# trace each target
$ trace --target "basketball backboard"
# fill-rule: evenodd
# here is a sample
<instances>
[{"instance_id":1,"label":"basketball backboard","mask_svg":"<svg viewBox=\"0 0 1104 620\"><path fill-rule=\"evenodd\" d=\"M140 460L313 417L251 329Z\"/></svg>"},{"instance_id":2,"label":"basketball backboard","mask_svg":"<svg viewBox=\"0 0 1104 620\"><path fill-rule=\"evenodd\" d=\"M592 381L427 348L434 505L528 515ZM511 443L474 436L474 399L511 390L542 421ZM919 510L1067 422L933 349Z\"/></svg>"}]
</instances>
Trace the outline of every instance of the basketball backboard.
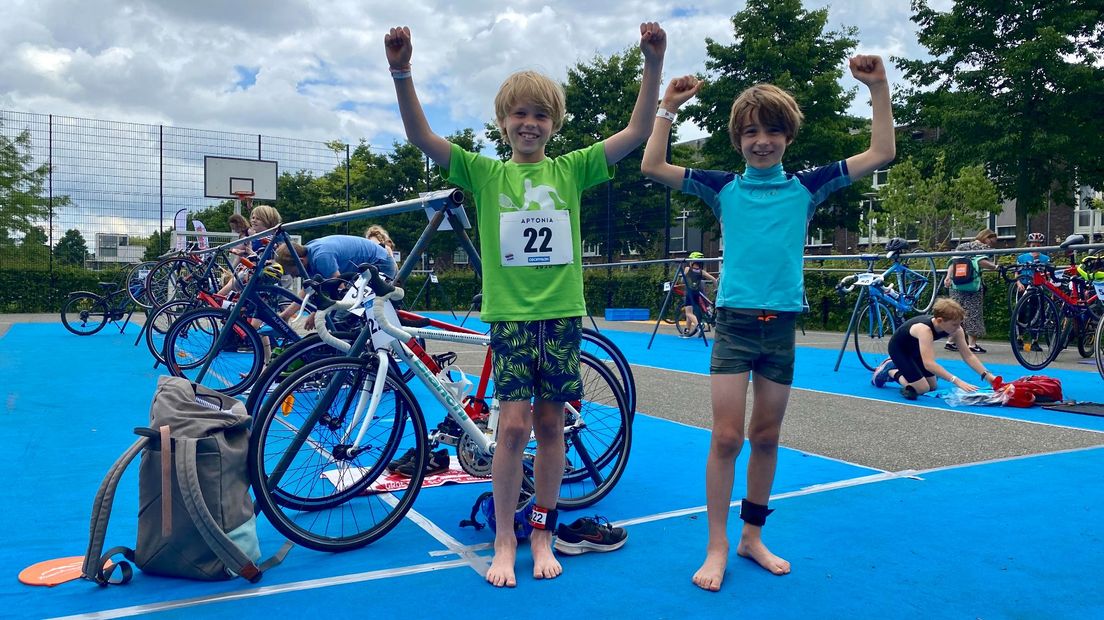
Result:
<instances>
[{"instance_id":1,"label":"basketball backboard","mask_svg":"<svg viewBox=\"0 0 1104 620\"><path fill-rule=\"evenodd\" d=\"M278 163L274 161L208 156L204 156L204 182L205 198L237 199L240 192L252 192L256 200L277 200Z\"/></svg>"}]
</instances>

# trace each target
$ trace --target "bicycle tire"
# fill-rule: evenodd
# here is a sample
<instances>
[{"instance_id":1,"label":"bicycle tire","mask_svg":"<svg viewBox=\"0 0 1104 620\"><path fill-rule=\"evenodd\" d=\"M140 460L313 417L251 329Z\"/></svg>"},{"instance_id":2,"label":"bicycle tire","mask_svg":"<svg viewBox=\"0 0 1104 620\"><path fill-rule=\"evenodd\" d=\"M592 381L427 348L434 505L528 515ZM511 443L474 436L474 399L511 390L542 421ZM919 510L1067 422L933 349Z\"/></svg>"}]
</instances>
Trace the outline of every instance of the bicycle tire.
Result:
<instances>
[{"instance_id":1,"label":"bicycle tire","mask_svg":"<svg viewBox=\"0 0 1104 620\"><path fill-rule=\"evenodd\" d=\"M695 314L699 319L694 329L688 329L686 326L686 317L682 307L680 307L675 319L676 331L681 335L688 338L698 335L701 325L700 313L696 307L694 310Z\"/></svg>"},{"instance_id":2,"label":"bicycle tire","mask_svg":"<svg viewBox=\"0 0 1104 620\"><path fill-rule=\"evenodd\" d=\"M1078 321L1078 332L1077 347L1079 355L1086 360L1094 357L1096 327L1099 320L1090 315L1083 321Z\"/></svg>"},{"instance_id":3,"label":"bicycle tire","mask_svg":"<svg viewBox=\"0 0 1104 620\"><path fill-rule=\"evenodd\" d=\"M888 356L888 344L897 326L896 317L888 306L876 301L870 301L861 310L855 325L854 338L854 346L861 364L870 371L874 371Z\"/></svg>"},{"instance_id":4,"label":"bicycle tire","mask_svg":"<svg viewBox=\"0 0 1104 620\"><path fill-rule=\"evenodd\" d=\"M144 339L148 349L158 364L165 364L164 349L165 337L172 325L183 315L197 308L198 302L194 300L175 300L162 305L153 310L147 317Z\"/></svg>"},{"instance_id":5,"label":"bicycle tire","mask_svg":"<svg viewBox=\"0 0 1104 620\"><path fill-rule=\"evenodd\" d=\"M156 265L158 261L144 261L128 267L126 275L125 284L128 297L135 303L142 308L148 310L155 306L147 294L146 281L149 271Z\"/></svg>"},{"instance_id":6,"label":"bicycle tire","mask_svg":"<svg viewBox=\"0 0 1104 620\"><path fill-rule=\"evenodd\" d=\"M635 380L631 366L620 349L612 340L599 332L589 328L583 328L581 350L592 354L608 365L612 363L616 371L616 375L620 380L620 385L625 395L630 414L634 417L636 409L636 389Z\"/></svg>"},{"instance_id":7,"label":"bicycle tire","mask_svg":"<svg viewBox=\"0 0 1104 620\"><path fill-rule=\"evenodd\" d=\"M898 272L898 291L905 293L912 303L914 310L919 313L926 313L930 311L937 297L942 282L933 257L917 257L907 254L902 257L902 264L923 278L922 280L906 272ZM922 253L926 250L917 249L909 254Z\"/></svg>"},{"instance_id":8,"label":"bicycle tire","mask_svg":"<svg viewBox=\"0 0 1104 620\"><path fill-rule=\"evenodd\" d=\"M558 507L567 510L581 509L592 505L609 494L623 475L628 462L632 441L632 420L625 397L612 372L602 361L588 353L580 353L580 372L583 384L583 397L578 402L579 414L584 424L565 432L565 471L561 483ZM565 429L575 421L570 418L575 414L568 409L565 416Z\"/></svg>"},{"instance_id":9,"label":"bicycle tire","mask_svg":"<svg viewBox=\"0 0 1104 620\"><path fill-rule=\"evenodd\" d=\"M87 292L72 293L61 308L60 316L63 326L72 333L81 336L87 336L99 332L106 325L110 311L104 298L93 293Z\"/></svg>"},{"instance_id":10,"label":"bicycle tire","mask_svg":"<svg viewBox=\"0 0 1104 620\"><path fill-rule=\"evenodd\" d=\"M381 402L373 419L369 447L348 458L340 439L355 399L349 398L350 386L355 390L357 380L371 380L377 370L374 358L336 357L313 362L294 373L266 400L255 420L250 440L249 472L258 506L276 529L293 542L314 550L334 552L360 548L382 537L399 523L413 505L424 477L427 435L425 422L419 404L407 386L388 375ZM365 492L383 473L396 452L413 448L417 465L405 488L376 493ZM309 424L309 414L333 379L338 390L325 409L325 418L317 420L305 434L300 422ZM326 474L356 478L339 489ZM277 471L283 458L290 460L281 476Z\"/></svg>"},{"instance_id":11,"label":"bicycle tire","mask_svg":"<svg viewBox=\"0 0 1104 620\"><path fill-rule=\"evenodd\" d=\"M1060 350L1058 343L1060 337L1058 333L1059 316L1052 300L1037 289L1027 291L1017 304L1010 321L1010 344L1014 355L1022 367L1031 370L1039 370L1044 368L1056 358Z\"/></svg>"},{"instance_id":12,"label":"bicycle tire","mask_svg":"<svg viewBox=\"0 0 1104 620\"><path fill-rule=\"evenodd\" d=\"M250 414L256 416L267 397L277 386L301 368L311 363L324 359L345 355L321 340L319 334L315 333L306 336L287 347L264 368L258 378L249 388L246 409Z\"/></svg>"},{"instance_id":13,"label":"bicycle tire","mask_svg":"<svg viewBox=\"0 0 1104 620\"><path fill-rule=\"evenodd\" d=\"M224 309L204 308L189 312L178 319L166 334L164 356L168 370L174 376L184 377L232 397L242 392L257 379L263 366L263 348L258 332L240 315L231 328L233 333L228 334L220 350L214 350L218 336L225 328L230 311ZM213 358L206 373L200 378L199 374L209 356Z\"/></svg>"},{"instance_id":14,"label":"bicycle tire","mask_svg":"<svg viewBox=\"0 0 1104 620\"><path fill-rule=\"evenodd\" d=\"M211 291L218 290L210 286L204 287L198 280L204 269L204 263L188 256L173 256L160 261L150 270L145 283L146 294L151 303L155 305L162 305L172 300L195 298L201 288Z\"/></svg>"},{"instance_id":15,"label":"bicycle tire","mask_svg":"<svg viewBox=\"0 0 1104 620\"><path fill-rule=\"evenodd\" d=\"M1097 370L1103 381L1104 379L1104 319L1100 319L1097 323L1094 340L1094 351Z\"/></svg>"}]
</instances>

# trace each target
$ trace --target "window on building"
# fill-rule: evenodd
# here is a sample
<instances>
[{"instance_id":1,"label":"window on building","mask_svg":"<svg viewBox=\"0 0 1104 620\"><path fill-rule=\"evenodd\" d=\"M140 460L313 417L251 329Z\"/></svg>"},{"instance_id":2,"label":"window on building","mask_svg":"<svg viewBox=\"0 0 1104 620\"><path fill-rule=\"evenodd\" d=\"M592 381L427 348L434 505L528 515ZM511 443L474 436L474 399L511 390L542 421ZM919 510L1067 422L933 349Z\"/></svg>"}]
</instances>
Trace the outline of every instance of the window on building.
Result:
<instances>
[{"instance_id":1,"label":"window on building","mask_svg":"<svg viewBox=\"0 0 1104 620\"><path fill-rule=\"evenodd\" d=\"M676 222L671 228L670 251L673 253L681 253L686 252L687 221L690 213L688 210L682 210L676 218Z\"/></svg>"}]
</instances>

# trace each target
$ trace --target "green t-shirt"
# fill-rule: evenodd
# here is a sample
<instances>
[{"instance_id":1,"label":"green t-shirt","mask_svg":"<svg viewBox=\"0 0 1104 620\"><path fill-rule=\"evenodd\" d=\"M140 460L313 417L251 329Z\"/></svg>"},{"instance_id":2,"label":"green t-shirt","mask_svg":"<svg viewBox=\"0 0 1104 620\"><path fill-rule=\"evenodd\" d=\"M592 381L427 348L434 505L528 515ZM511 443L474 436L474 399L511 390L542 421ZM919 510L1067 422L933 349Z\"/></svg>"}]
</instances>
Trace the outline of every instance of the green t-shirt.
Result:
<instances>
[{"instance_id":1,"label":"green t-shirt","mask_svg":"<svg viewBox=\"0 0 1104 620\"><path fill-rule=\"evenodd\" d=\"M483 301L481 318L485 321L526 321L582 316L586 311L583 293L580 223L580 196L585 189L613 178L613 169L607 166L603 142L534 164L504 162L466 151L452 143L448 181L472 192L475 198L483 272ZM570 226L570 241L550 231L565 230L561 228L523 230L526 224L510 223L511 212L532 211L539 221L544 219L540 211L567 211L567 220L559 226ZM514 249L565 249L569 241L571 259L567 263L544 265L504 266L503 262L516 263Z\"/></svg>"}]
</instances>

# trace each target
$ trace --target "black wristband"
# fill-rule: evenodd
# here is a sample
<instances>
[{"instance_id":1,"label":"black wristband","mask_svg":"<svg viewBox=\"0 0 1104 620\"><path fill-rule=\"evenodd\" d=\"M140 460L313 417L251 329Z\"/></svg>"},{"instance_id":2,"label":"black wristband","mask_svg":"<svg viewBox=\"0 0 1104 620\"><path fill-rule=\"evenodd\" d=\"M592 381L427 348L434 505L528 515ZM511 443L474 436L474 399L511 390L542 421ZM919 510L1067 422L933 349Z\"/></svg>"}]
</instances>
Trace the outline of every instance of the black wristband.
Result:
<instances>
[{"instance_id":1,"label":"black wristband","mask_svg":"<svg viewBox=\"0 0 1104 620\"><path fill-rule=\"evenodd\" d=\"M983 380L985 380L986 376L992 373L988 372L987 370L982 373L981 372L980 378Z\"/></svg>"}]
</instances>

